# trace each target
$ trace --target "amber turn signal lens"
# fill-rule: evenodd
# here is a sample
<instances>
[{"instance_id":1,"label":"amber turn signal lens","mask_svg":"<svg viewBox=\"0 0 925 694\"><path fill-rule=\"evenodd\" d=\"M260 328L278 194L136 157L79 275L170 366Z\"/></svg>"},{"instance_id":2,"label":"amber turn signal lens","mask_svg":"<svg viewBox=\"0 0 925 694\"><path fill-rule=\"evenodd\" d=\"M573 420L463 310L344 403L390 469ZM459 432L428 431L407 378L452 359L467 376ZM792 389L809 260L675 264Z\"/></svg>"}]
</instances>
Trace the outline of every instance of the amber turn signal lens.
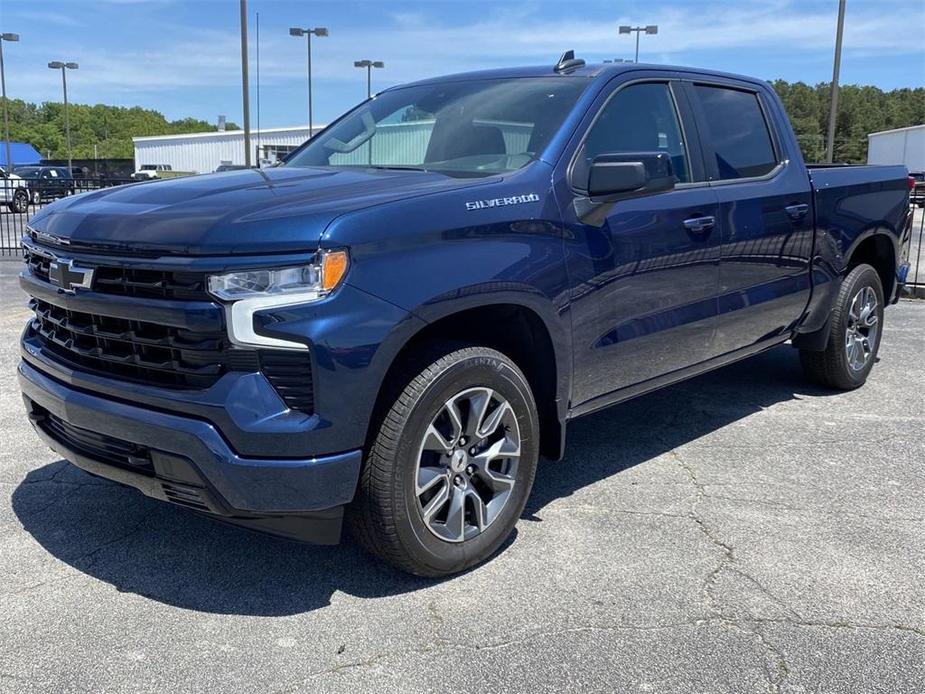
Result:
<instances>
[{"instance_id":1,"label":"amber turn signal lens","mask_svg":"<svg viewBox=\"0 0 925 694\"><path fill-rule=\"evenodd\" d=\"M326 292L332 291L338 285L345 275L348 268L348 256L347 252L343 250L326 252L322 256L322 290Z\"/></svg>"}]
</instances>

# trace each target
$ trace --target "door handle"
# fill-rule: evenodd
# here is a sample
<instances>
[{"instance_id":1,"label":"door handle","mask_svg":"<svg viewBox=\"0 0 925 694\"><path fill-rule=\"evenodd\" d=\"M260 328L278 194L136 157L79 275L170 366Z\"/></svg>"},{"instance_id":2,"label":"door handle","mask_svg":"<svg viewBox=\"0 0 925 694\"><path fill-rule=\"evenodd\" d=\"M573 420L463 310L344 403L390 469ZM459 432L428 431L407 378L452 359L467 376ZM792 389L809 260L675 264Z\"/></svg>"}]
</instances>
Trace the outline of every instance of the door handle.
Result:
<instances>
[{"instance_id":1,"label":"door handle","mask_svg":"<svg viewBox=\"0 0 925 694\"><path fill-rule=\"evenodd\" d=\"M797 221L801 220L809 211L809 205L804 203L802 204L795 204L785 207L785 210L792 220Z\"/></svg>"},{"instance_id":2,"label":"door handle","mask_svg":"<svg viewBox=\"0 0 925 694\"><path fill-rule=\"evenodd\" d=\"M696 233L701 233L706 232L714 228L715 224L715 218L712 216L701 216L684 220L683 225L689 231Z\"/></svg>"}]
</instances>

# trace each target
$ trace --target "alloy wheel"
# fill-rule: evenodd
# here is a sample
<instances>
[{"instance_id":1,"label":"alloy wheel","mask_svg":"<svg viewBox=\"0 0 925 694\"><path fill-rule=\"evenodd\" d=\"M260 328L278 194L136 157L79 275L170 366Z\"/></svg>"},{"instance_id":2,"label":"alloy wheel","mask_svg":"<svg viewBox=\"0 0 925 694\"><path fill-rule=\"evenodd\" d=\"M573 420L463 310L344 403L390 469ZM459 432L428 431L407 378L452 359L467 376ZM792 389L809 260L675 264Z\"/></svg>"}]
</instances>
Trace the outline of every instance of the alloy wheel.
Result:
<instances>
[{"instance_id":1,"label":"alloy wheel","mask_svg":"<svg viewBox=\"0 0 925 694\"><path fill-rule=\"evenodd\" d=\"M877 296L873 288L865 285L852 299L848 315L845 343L846 356L850 368L855 371L863 370L871 358L875 348L879 329Z\"/></svg>"},{"instance_id":2,"label":"alloy wheel","mask_svg":"<svg viewBox=\"0 0 925 694\"><path fill-rule=\"evenodd\" d=\"M446 400L428 426L419 449L415 483L415 496L421 517L428 530L444 541L461 542L478 536L497 519L510 498L515 484L521 448L521 436L514 410L504 397L490 387L468 388Z\"/></svg>"}]
</instances>

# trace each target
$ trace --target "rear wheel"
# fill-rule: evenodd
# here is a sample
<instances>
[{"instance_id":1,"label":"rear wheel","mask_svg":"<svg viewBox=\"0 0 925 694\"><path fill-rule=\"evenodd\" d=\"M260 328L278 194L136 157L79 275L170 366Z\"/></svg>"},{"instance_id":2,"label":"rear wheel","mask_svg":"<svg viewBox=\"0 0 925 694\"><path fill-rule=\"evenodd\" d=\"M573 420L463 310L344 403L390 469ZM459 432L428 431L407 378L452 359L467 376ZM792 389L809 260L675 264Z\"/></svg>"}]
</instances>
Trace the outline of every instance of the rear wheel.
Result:
<instances>
[{"instance_id":1,"label":"rear wheel","mask_svg":"<svg viewBox=\"0 0 925 694\"><path fill-rule=\"evenodd\" d=\"M831 330L826 348L822 351L800 350L802 365L807 376L825 386L844 390L853 389L863 385L875 363L882 333L884 298L880 278L875 269L866 263L853 268L843 282L835 303L831 318Z\"/></svg>"},{"instance_id":2,"label":"rear wheel","mask_svg":"<svg viewBox=\"0 0 925 694\"><path fill-rule=\"evenodd\" d=\"M532 487L538 456L538 418L532 392L522 372L507 356L486 347L447 347L418 362L423 365L407 378L382 420L362 472L357 494L348 516L353 535L368 550L401 569L419 575L436 576L454 573L475 565L493 554L511 533Z\"/></svg>"}]
</instances>

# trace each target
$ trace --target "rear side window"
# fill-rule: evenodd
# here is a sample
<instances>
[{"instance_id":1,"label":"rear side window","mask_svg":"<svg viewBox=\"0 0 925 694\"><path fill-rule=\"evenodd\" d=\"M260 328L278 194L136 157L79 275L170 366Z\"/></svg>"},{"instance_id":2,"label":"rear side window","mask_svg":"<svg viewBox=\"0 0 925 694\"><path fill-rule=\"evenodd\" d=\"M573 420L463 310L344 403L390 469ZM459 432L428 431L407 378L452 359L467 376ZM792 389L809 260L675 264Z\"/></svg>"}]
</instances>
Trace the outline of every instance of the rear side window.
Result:
<instances>
[{"instance_id":1,"label":"rear side window","mask_svg":"<svg viewBox=\"0 0 925 694\"><path fill-rule=\"evenodd\" d=\"M573 171L573 182L583 188L587 181L591 163L598 156L604 154L647 152L665 152L670 156L674 173L680 182L690 182L688 159L677 112L668 83L642 83L628 86L617 92L605 106L589 132Z\"/></svg>"},{"instance_id":2,"label":"rear side window","mask_svg":"<svg viewBox=\"0 0 925 694\"><path fill-rule=\"evenodd\" d=\"M777 166L777 159L768 127L756 93L726 88L696 84L695 88L709 132L709 138L716 157L719 179L724 180L757 177L767 174Z\"/></svg>"}]
</instances>

